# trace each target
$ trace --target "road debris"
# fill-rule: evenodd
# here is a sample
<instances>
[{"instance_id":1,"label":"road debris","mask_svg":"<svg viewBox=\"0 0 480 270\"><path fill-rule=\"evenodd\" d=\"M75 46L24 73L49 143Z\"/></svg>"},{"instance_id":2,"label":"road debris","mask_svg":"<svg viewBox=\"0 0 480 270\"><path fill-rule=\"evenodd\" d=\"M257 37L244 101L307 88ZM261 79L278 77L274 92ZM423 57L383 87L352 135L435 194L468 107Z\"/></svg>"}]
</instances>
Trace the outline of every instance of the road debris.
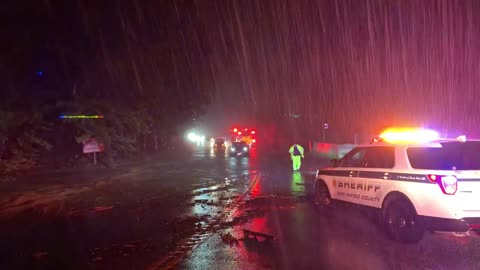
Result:
<instances>
[{"instance_id":1,"label":"road debris","mask_svg":"<svg viewBox=\"0 0 480 270\"><path fill-rule=\"evenodd\" d=\"M272 235L267 234L258 232L251 231L246 229L243 229L244 235L244 239L251 239L251 237L258 241L257 237L259 237L263 238L267 241L270 241L274 239L274 236Z\"/></svg>"},{"instance_id":2,"label":"road debris","mask_svg":"<svg viewBox=\"0 0 480 270\"><path fill-rule=\"evenodd\" d=\"M216 202L214 200L210 200L212 201L206 203L207 205L212 206L217 206L221 205L221 202L220 201Z\"/></svg>"},{"instance_id":3,"label":"road debris","mask_svg":"<svg viewBox=\"0 0 480 270\"><path fill-rule=\"evenodd\" d=\"M94 206L93 211L98 212L105 211L113 209L114 206L112 205L110 206L103 206L95 207Z\"/></svg>"},{"instance_id":4,"label":"road debris","mask_svg":"<svg viewBox=\"0 0 480 270\"><path fill-rule=\"evenodd\" d=\"M221 240L222 238L223 243L231 245L237 245L239 244L239 240L231 235L231 233L227 233L225 234L220 234Z\"/></svg>"},{"instance_id":5,"label":"road debris","mask_svg":"<svg viewBox=\"0 0 480 270\"><path fill-rule=\"evenodd\" d=\"M94 258L93 257L93 261L98 262L103 260L104 258L102 256L98 256Z\"/></svg>"},{"instance_id":6,"label":"road debris","mask_svg":"<svg viewBox=\"0 0 480 270\"><path fill-rule=\"evenodd\" d=\"M198 190L193 192L192 195L195 196L211 193L216 192L225 191L229 191L232 187L232 186L228 184L220 187L216 186L214 186L210 188L202 188Z\"/></svg>"},{"instance_id":7,"label":"road debris","mask_svg":"<svg viewBox=\"0 0 480 270\"><path fill-rule=\"evenodd\" d=\"M207 203L208 201L208 199L199 199L195 200L195 203Z\"/></svg>"},{"instance_id":8,"label":"road debris","mask_svg":"<svg viewBox=\"0 0 480 270\"><path fill-rule=\"evenodd\" d=\"M37 259L41 259L47 256L48 254L48 252L44 251L37 251L39 252L35 252L33 255L34 258Z\"/></svg>"},{"instance_id":9,"label":"road debris","mask_svg":"<svg viewBox=\"0 0 480 270\"><path fill-rule=\"evenodd\" d=\"M93 262L98 262L113 258L119 256L129 256L137 254L142 254L150 251L156 248L149 240L136 240L134 241L130 241L123 243L115 243L103 248L95 247L97 248L90 249L90 257Z\"/></svg>"}]
</instances>

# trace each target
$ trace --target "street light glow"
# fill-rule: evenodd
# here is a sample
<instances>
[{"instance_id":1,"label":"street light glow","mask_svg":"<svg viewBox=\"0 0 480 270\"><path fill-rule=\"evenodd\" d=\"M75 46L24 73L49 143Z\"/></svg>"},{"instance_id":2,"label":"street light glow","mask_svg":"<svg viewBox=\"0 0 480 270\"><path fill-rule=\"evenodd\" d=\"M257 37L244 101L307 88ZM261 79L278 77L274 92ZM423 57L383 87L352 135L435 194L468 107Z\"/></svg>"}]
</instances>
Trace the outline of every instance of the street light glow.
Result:
<instances>
[{"instance_id":1,"label":"street light glow","mask_svg":"<svg viewBox=\"0 0 480 270\"><path fill-rule=\"evenodd\" d=\"M195 142L197 139L197 135L193 133L189 133L187 136L187 139L190 141Z\"/></svg>"}]
</instances>

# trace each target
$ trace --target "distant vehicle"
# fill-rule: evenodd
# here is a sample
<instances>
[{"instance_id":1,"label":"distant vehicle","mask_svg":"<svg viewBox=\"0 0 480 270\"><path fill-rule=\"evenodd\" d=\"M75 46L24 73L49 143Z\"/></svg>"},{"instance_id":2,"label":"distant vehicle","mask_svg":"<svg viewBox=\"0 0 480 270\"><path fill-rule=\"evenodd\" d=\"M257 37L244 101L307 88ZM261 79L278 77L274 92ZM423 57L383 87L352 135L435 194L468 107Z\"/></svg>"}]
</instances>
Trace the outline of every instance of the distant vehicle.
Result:
<instances>
[{"instance_id":1,"label":"distant vehicle","mask_svg":"<svg viewBox=\"0 0 480 270\"><path fill-rule=\"evenodd\" d=\"M225 140L221 139L216 139L214 144L213 147L214 151L216 152L225 151L226 149L226 147Z\"/></svg>"},{"instance_id":2,"label":"distant vehicle","mask_svg":"<svg viewBox=\"0 0 480 270\"><path fill-rule=\"evenodd\" d=\"M425 230L455 232L480 231L480 140L468 140L463 136L456 139L439 139L436 135L433 140L425 140L426 132L411 133L390 133L386 137L381 136L370 144L357 146L340 160L332 160L330 167L317 171L315 183L315 203L318 208L324 210L330 207L334 200L347 202L379 210L380 222L391 239L402 242L417 242L421 240ZM422 138L417 142L403 138L405 134L421 134Z\"/></svg>"},{"instance_id":3,"label":"distant vehicle","mask_svg":"<svg viewBox=\"0 0 480 270\"><path fill-rule=\"evenodd\" d=\"M249 154L249 147L247 143L243 142L233 142L231 147L230 148L230 154L234 156L248 156Z\"/></svg>"},{"instance_id":4,"label":"distant vehicle","mask_svg":"<svg viewBox=\"0 0 480 270\"><path fill-rule=\"evenodd\" d=\"M256 135L256 130L251 128L234 128L230 131L231 133L231 138L232 142L245 142L249 147L254 148L257 142Z\"/></svg>"}]
</instances>

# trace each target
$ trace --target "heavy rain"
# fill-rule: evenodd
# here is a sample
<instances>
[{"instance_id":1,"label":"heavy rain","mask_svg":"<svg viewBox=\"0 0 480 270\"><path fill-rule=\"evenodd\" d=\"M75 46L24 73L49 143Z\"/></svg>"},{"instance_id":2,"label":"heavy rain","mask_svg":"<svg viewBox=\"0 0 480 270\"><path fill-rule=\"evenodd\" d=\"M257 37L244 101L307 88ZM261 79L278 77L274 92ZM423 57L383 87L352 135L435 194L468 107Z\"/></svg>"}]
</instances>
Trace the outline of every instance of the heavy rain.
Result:
<instances>
[{"instance_id":1,"label":"heavy rain","mask_svg":"<svg viewBox=\"0 0 480 270\"><path fill-rule=\"evenodd\" d=\"M479 116L480 86L480 0L224 0L6 1L0 10L2 41L0 45L0 189L0 269L480 269L480 142Z\"/></svg>"}]
</instances>

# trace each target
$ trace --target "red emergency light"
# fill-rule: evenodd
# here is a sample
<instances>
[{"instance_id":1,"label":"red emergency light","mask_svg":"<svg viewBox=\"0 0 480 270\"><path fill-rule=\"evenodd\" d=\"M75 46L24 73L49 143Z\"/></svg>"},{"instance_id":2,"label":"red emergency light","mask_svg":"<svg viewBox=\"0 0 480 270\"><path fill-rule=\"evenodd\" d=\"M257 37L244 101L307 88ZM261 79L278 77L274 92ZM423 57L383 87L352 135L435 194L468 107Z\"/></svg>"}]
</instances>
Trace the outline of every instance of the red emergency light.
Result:
<instances>
[{"instance_id":1,"label":"red emergency light","mask_svg":"<svg viewBox=\"0 0 480 270\"><path fill-rule=\"evenodd\" d=\"M251 132L251 134L255 134L256 133L253 129Z\"/></svg>"},{"instance_id":2,"label":"red emergency light","mask_svg":"<svg viewBox=\"0 0 480 270\"><path fill-rule=\"evenodd\" d=\"M236 128L234 128L233 131L236 132L239 130Z\"/></svg>"},{"instance_id":3,"label":"red emergency light","mask_svg":"<svg viewBox=\"0 0 480 270\"><path fill-rule=\"evenodd\" d=\"M238 135L242 135L242 132L238 132Z\"/></svg>"}]
</instances>

